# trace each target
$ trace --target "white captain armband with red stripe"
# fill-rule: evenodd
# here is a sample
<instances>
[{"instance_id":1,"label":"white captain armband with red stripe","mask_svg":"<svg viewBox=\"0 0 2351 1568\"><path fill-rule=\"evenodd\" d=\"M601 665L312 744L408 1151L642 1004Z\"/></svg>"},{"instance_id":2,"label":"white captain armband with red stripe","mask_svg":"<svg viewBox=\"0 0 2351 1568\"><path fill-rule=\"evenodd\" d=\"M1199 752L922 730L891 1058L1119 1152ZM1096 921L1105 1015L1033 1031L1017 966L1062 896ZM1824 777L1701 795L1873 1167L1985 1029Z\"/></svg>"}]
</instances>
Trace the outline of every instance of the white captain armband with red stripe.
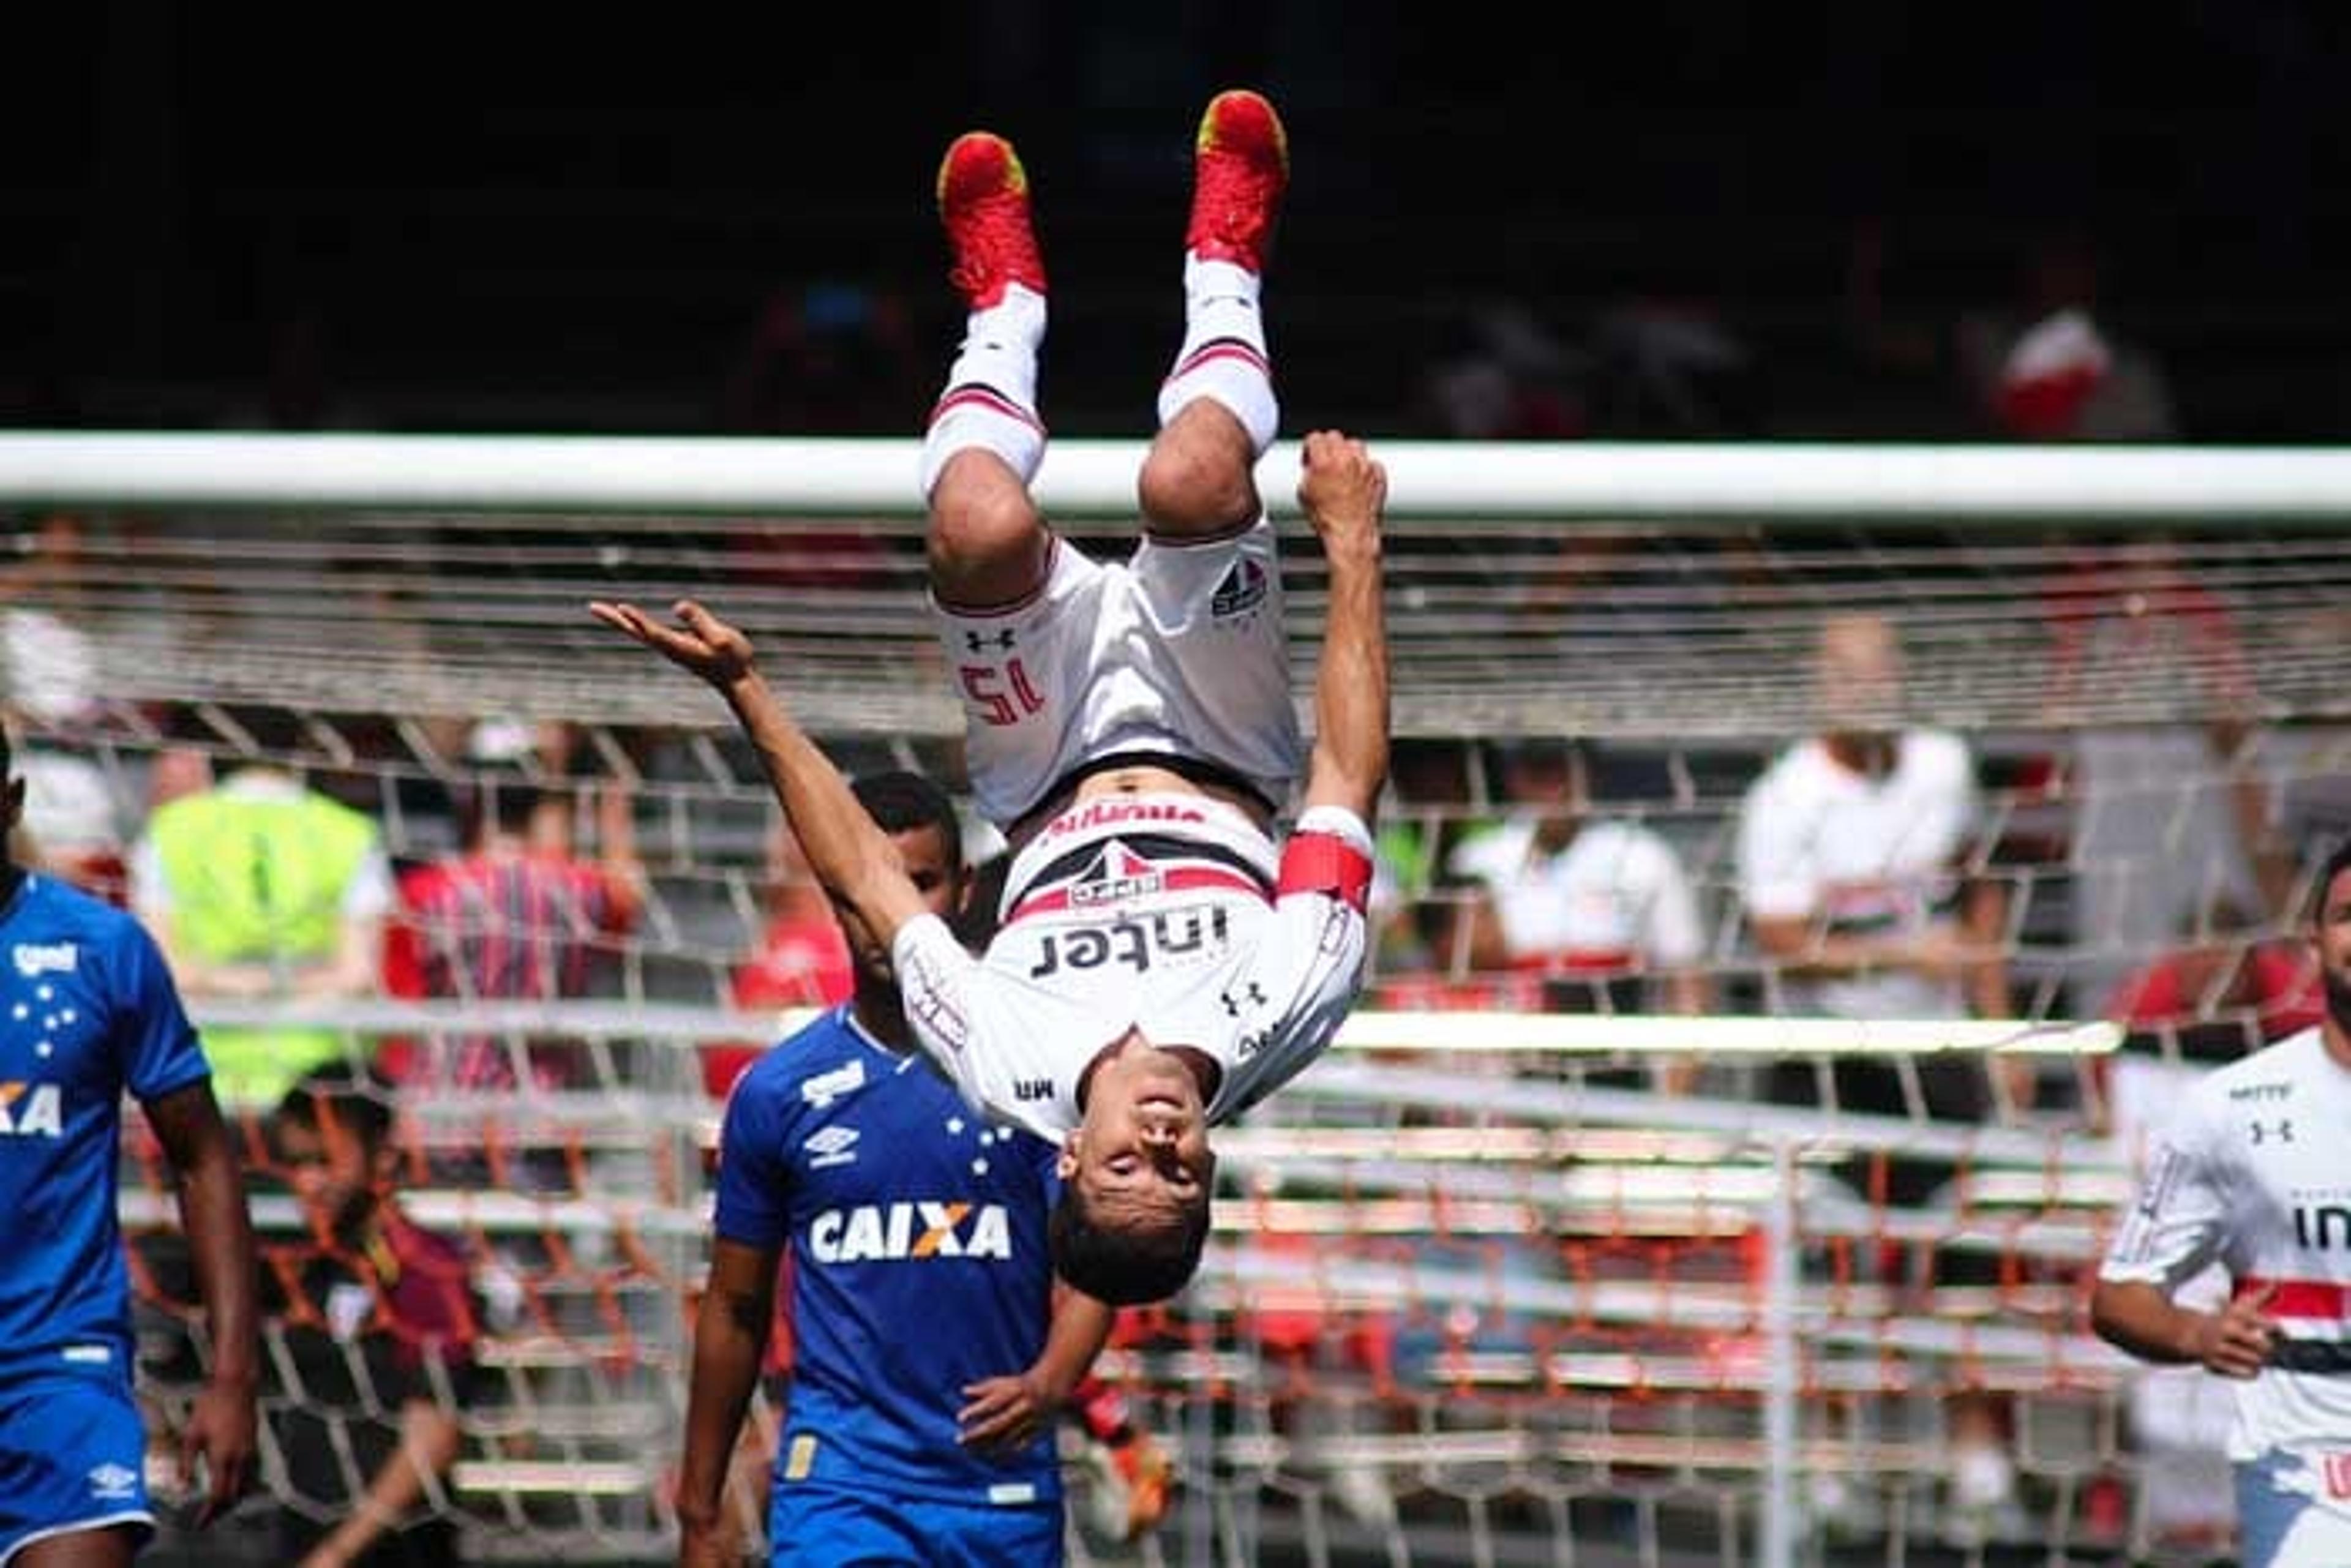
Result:
<instances>
[{"instance_id":1,"label":"white captain armband with red stripe","mask_svg":"<svg viewBox=\"0 0 2351 1568\"><path fill-rule=\"evenodd\" d=\"M1343 900L1360 914L1365 912L1373 876L1372 841L1366 825L1352 812L1338 806L1315 806L1302 812L1282 851L1276 884L1276 899L1295 893L1322 893Z\"/></svg>"}]
</instances>

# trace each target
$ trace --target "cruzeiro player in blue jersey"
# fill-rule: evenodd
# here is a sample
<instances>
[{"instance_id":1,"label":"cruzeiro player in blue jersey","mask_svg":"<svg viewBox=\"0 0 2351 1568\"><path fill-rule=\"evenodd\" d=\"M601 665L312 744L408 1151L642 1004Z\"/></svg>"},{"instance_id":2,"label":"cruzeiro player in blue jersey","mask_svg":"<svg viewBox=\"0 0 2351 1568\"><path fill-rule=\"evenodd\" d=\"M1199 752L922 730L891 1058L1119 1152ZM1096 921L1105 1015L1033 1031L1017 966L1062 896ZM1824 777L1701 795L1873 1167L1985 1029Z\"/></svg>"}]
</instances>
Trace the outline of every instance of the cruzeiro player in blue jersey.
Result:
<instances>
[{"instance_id":1,"label":"cruzeiro player in blue jersey","mask_svg":"<svg viewBox=\"0 0 2351 1568\"><path fill-rule=\"evenodd\" d=\"M914 1563L1031 1568L1061 1561L1063 1522L1053 1419L1108 1336L1110 1309L1055 1284L1046 1230L1057 1190L1055 1146L977 1115L916 1048L898 996L888 945L835 898L857 970L853 998L784 1040L743 1074L729 1098L720 1144L715 1248L697 1322L679 1504L684 1565L724 1562L723 1496L729 1463L766 1349L780 1253L791 1249L795 1357L789 1414L779 1436L768 1517L775 1563ZM943 918L959 914L969 888L958 824L946 794L918 775L892 771L858 781L856 798L890 839L922 900Z\"/></svg>"},{"instance_id":2,"label":"cruzeiro player in blue jersey","mask_svg":"<svg viewBox=\"0 0 2351 1568\"><path fill-rule=\"evenodd\" d=\"M236 1154L211 1088L209 1069L157 945L128 915L68 886L0 860L0 1563L12 1568L122 1568L154 1527L144 1472L145 1434L133 1395L133 1343L127 1271L117 1211L122 1096L137 1098L180 1177L180 1211L208 1316L212 1368L181 1433L184 1463L203 1459L209 1479L198 1522L206 1522L234 1502L245 1483L256 1445L255 1254ZM10 777L0 798L0 837L15 830L24 810L25 781ZM0 776L10 768L5 735L0 735Z\"/></svg>"}]
</instances>

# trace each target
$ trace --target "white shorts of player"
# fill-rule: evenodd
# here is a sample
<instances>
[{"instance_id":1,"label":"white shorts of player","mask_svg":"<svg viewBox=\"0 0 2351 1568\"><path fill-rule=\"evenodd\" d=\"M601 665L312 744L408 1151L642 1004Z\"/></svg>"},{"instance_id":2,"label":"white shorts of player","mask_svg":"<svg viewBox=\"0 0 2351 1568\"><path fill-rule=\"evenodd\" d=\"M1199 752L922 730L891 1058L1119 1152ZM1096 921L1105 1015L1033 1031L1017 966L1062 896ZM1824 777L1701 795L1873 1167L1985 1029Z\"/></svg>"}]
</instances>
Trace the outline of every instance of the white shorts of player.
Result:
<instances>
[{"instance_id":1,"label":"white shorts of player","mask_svg":"<svg viewBox=\"0 0 2351 1568\"><path fill-rule=\"evenodd\" d=\"M2340 1452L2301 1454L2275 1450L2235 1466L2239 1523L2239 1559L2246 1568L2339 1568L2351 1563L2351 1448Z\"/></svg>"},{"instance_id":2,"label":"white shorts of player","mask_svg":"<svg viewBox=\"0 0 2351 1568\"><path fill-rule=\"evenodd\" d=\"M1284 805L1303 761L1299 719L1288 659L1275 528L1264 518L1238 535L1203 543L1174 544L1144 538L1126 564L1100 563L1057 536L1046 583L1028 601L977 615L933 603L943 650L967 716L966 760L976 806L987 821L1005 825L1036 805L1054 782L1089 759L1121 750L1171 752L1217 763L1252 782L1278 808Z\"/></svg>"}]
</instances>

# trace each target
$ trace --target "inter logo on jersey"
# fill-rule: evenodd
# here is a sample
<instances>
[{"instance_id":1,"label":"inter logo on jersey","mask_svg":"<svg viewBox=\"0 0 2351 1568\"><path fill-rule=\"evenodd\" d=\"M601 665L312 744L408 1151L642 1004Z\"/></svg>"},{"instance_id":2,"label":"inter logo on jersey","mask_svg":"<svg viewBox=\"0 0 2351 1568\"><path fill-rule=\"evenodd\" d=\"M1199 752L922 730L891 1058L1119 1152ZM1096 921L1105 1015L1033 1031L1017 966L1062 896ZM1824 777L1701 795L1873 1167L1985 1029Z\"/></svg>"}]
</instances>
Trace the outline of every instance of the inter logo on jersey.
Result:
<instances>
[{"instance_id":1,"label":"inter logo on jersey","mask_svg":"<svg viewBox=\"0 0 2351 1568\"><path fill-rule=\"evenodd\" d=\"M951 1201L920 1200L828 1210L812 1218L808 1230L808 1254L819 1262L829 1264L964 1258L1008 1260L1011 1256L1009 1218L1002 1205Z\"/></svg>"},{"instance_id":2,"label":"inter logo on jersey","mask_svg":"<svg viewBox=\"0 0 2351 1568\"><path fill-rule=\"evenodd\" d=\"M51 973L74 973L78 966L77 946L69 941L54 944L17 944L13 950L13 960L16 972L24 977L30 978Z\"/></svg>"},{"instance_id":3,"label":"inter logo on jersey","mask_svg":"<svg viewBox=\"0 0 2351 1568\"><path fill-rule=\"evenodd\" d=\"M2342 1205L2312 1204L2295 1206L2292 1213L2296 1245L2306 1249L2322 1250L2340 1249L2351 1250L2351 1207Z\"/></svg>"},{"instance_id":4,"label":"inter logo on jersey","mask_svg":"<svg viewBox=\"0 0 2351 1568\"><path fill-rule=\"evenodd\" d=\"M59 1086L50 1083L29 1083L18 1082L0 1082L0 1136L44 1136L54 1139L62 1136L62 1104Z\"/></svg>"}]
</instances>

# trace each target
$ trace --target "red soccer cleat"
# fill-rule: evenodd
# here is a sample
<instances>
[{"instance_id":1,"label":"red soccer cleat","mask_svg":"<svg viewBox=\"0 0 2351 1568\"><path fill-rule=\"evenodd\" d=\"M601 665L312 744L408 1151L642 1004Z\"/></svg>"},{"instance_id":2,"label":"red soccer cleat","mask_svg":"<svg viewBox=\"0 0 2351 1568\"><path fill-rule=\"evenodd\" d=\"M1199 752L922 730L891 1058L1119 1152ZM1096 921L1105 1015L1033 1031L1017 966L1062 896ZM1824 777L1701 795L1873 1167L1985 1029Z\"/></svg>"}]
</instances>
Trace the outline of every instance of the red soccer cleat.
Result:
<instances>
[{"instance_id":1,"label":"red soccer cleat","mask_svg":"<svg viewBox=\"0 0 2351 1568\"><path fill-rule=\"evenodd\" d=\"M1217 94L1204 112L1196 140L1196 183L1186 243L1188 250L1205 259L1231 262L1255 273L1261 273L1289 172L1286 132L1270 102L1252 90L1238 89Z\"/></svg>"},{"instance_id":2,"label":"red soccer cleat","mask_svg":"<svg viewBox=\"0 0 2351 1568\"><path fill-rule=\"evenodd\" d=\"M1046 292L1046 274L1031 223L1028 178L1009 141L992 133L976 131L958 137L948 148L938 171L936 189L938 208L954 256L950 278L972 310L999 304L1008 285L1017 283L1041 296Z\"/></svg>"}]
</instances>

